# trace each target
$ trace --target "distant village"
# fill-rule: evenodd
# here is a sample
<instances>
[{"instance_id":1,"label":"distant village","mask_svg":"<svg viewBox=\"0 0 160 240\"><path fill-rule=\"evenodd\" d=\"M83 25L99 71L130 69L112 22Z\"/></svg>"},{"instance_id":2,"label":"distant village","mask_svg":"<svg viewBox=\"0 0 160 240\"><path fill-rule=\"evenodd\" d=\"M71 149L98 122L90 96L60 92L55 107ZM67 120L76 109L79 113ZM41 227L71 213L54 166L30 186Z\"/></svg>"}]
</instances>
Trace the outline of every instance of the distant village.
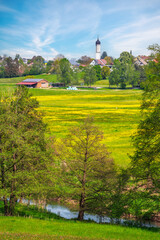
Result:
<instances>
[{"instance_id":1,"label":"distant village","mask_svg":"<svg viewBox=\"0 0 160 240\"><path fill-rule=\"evenodd\" d=\"M56 56L53 60L46 60L41 56L34 56L30 59L26 58L23 58L17 53L14 59L5 55L0 57L0 78L12 78L10 77L37 75L45 73L46 74L56 74L59 78L59 83L54 83L54 86L65 86L73 81L69 80L64 80L63 72L62 67L63 69L62 63L67 67L71 69L73 73L71 78L71 72L68 68L68 75L71 79L74 73L82 72L86 72L86 69L90 68L94 68L97 80L106 79L110 74L110 85L121 85L123 89L127 83L132 84L132 86L140 86L140 82L137 80L133 82L134 81L130 82L129 75L127 80L127 73L133 71L132 75L137 75L133 72L139 70L139 75L143 75L142 71L145 66L151 61L155 61L157 60L149 56L140 55L136 57L132 56L132 51L128 52L121 52L119 60L121 63L125 63L126 73L125 75L121 76L121 78L126 78L121 82L117 79L116 71L118 71L118 75L121 72L120 67L116 64L116 60L112 56L108 56L106 51L101 53L101 43L98 38L95 43L95 59L88 56L83 56L79 59L66 59L64 55L60 54ZM49 87L49 83L44 79L31 79L29 76L29 80L26 79L18 84L25 85L29 87L33 87L44 88ZM87 85L91 85L95 80L87 80L86 83ZM93 75L90 69L90 73L87 74ZM68 62L62 61L64 59Z\"/></svg>"}]
</instances>

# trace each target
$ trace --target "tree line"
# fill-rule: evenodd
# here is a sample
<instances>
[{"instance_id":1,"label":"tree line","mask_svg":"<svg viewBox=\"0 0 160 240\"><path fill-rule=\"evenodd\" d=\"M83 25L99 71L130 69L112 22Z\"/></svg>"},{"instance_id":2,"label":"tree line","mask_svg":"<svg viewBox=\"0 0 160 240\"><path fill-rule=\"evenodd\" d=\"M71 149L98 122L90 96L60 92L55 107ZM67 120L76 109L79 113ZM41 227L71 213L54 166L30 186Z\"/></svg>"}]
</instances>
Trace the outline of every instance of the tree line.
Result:
<instances>
[{"instance_id":1,"label":"tree line","mask_svg":"<svg viewBox=\"0 0 160 240\"><path fill-rule=\"evenodd\" d=\"M107 65L102 67L99 65L91 66L90 64L93 59L87 56L83 56L76 62L81 64L80 66L72 65L69 60L62 55L58 57L53 61L48 61L45 65L44 63L45 61L43 57L39 56L35 56L31 59L29 59L27 64L24 63L22 58L17 54L13 60L11 57L6 57L2 60L0 56L1 63L0 64L0 77L14 77L21 76L36 75L44 73L57 75L57 81L63 83L65 86L69 84L76 85L84 82L85 85L90 86L99 80L108 79L109 81L109 86L124 88L128 85L130 85L133 87L138 87L143 88L143 85L146 80L146 72L145 70L146 66L141 66L136 64L134 58L132 54L128 52L122 52L119 58L113 60L113 58L108 56L106 52L103 52L102 57L107 61ZM113 66L111 69L107 66ZM151 60L154 58L152 56Z\"/></svg>"},{"instance_id":2,"label":"tree line","mask_svg":"<svg viewBox=\"0 0 160 240\"><path fill-rule=\"evenodd\" d=\"M147 80L144 86L143 101L141 106L142 112L142 118L138 127L137 132L133 137L133 142L135 149L134 154L130 156L131 160L129 167L125 169L121 169L116 166L111 156L103 142L103 132L95 125L93 120L89 117L82 123L78 126L69 130L65 139L58 140L53 137L46 137L47 127L43 122L43 116L37 109L39 105L36 99L32 97L27 88L23 87L19 87L15 90L14 94L9 96L3 95L0 102L0 116L1 120L0 131L0 196L4 203L4 211L5 215L14 215L15 204L22 199L44 200L48 201L54 198L75 200L79 206L79 212L78 219L83 220L85 211L96 213L102 216L107 215L112 218L118 219L125 216L134 216L139 220L156 218L160 211L160 123L160 47L157 45L148 47L153 51L157 61L149 63L146 73Z\"/></svg>"}]
</instances>

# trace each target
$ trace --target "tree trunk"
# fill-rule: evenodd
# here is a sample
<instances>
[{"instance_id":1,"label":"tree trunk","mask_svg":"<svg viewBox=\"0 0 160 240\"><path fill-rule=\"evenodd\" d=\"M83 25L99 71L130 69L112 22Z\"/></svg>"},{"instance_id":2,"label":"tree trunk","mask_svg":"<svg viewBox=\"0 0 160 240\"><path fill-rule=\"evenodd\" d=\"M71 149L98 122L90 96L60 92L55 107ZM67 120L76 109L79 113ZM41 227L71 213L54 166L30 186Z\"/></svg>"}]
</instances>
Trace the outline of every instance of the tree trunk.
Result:
<instances>
[{"instance_id":1,"label":"tree trunk","mask_svg":"<svg viewBox=\"0 0 160 240\"><path fill-rule=\"evenodd\" d=\"M81 195L81 198L79 204L80 209L79 212L78 216L78 220L82 221L84 217L85 205L85 196L83 192Z\"/></svg>"},{"instance_id":2,"label":"tree trunk","mask_svg":"<svg viewBox=\"0 0 160 240\"><path fill-rule=\"evenodd\" d=\"M5 190L5 172L4 167L4 163L2 160L1 165L1 177L2 189ZM8 214L8 209L9 211L8 206L8 202L4 194L3 198L4 206L4 215L7 216Z\"/></svg>"},{"instance_id":3,"label":"tree trunk","mask_svg":"<svg viewBox=\"0 0 160 240\"><path fill-rule=\"evenodd\" d=\"M14 165L13 168L13 178L11 186L11 192L9 204L9 215L12 216L14 215L15 204L17 200L14 191L15 193L15 187L16 181L14 177L15 175L16 169L16 165Z\"/></svg>"}]
</instances>

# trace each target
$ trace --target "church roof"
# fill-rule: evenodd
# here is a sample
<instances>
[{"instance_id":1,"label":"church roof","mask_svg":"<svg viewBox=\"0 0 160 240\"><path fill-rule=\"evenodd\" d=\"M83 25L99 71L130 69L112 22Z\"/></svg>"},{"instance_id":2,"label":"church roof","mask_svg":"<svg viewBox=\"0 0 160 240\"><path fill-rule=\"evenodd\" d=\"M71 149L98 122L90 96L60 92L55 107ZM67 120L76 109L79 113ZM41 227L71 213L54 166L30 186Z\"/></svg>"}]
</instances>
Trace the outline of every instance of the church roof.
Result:
<instances>
[{"instance_id":1,"label":"church roof","mask_svg":"<svg viewBox=\"0 0 160 240\"><path fill-rule=\"evenodd\" d=\"M99 37L96 42L96 46L97 44L101 44L100 40L99 42Z\"/></svg>"}]
</instances>

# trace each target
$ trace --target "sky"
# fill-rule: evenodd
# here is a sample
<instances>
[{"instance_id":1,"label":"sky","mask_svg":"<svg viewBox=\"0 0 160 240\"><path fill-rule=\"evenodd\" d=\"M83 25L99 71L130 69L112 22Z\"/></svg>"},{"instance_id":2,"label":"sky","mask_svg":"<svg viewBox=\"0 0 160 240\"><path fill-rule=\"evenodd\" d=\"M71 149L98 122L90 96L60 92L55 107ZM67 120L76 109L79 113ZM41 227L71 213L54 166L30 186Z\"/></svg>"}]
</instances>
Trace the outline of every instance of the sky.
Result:
<instances>
[{"instance_id":1,"label":"sky","mask_svg":"<svg viewBox=\"0 0 160 240\"><path fill-rule=\"evenodd\" d=\"M155 43L160 44L160 0L99 0L0 0L0 55L14 56L18 53L22 57L30 58L34 56L42 55L46 60L52 59L58 54L62 54L68 58L79 58L84 55L95 58L95 42L98 35L101 42L101 52L106 51L108 55L118 59L121 52L132 50L133 56L142 55L149 55L148 46Z\"/></svg>"}]
</instances>

